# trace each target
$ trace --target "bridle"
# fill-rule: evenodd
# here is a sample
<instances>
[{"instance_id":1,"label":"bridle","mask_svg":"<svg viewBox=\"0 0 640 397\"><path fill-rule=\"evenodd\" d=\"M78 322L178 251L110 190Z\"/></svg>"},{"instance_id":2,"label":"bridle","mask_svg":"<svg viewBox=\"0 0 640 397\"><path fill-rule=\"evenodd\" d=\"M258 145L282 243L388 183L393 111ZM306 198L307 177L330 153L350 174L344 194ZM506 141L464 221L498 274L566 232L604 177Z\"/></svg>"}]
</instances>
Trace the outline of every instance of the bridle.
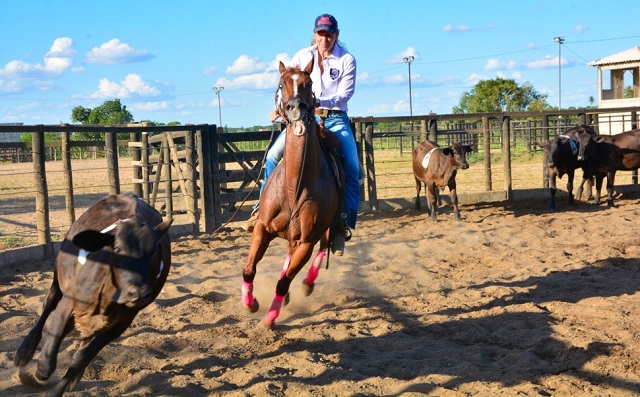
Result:
<instances>
[{"instance_id":1,"label":"bridle","mask_svg":"<svg viewBox=\"0 0 640 397\"><path fill-rule=\"evenodd\" d=\"M285 80L284 73L280 79L279 83L274 96L275 108L278 114L288 126L293 123L286 117L286 113L283 108L283 104L289 101L291 98L288 98L285 102L282 95L282 90L284 86L284 78ZM315 121L315 115L316 99L313 89L311 93L312 97L312 104L304 103L307 105L308 109L305 116L301 121L307 125ZM299 73L304 73L308 75L309 74L301 70ZM292 98L294 98L298 97L297 92ZM310 81L311 85L312 83L311 79Z\"/></svg>"}]
</instances>

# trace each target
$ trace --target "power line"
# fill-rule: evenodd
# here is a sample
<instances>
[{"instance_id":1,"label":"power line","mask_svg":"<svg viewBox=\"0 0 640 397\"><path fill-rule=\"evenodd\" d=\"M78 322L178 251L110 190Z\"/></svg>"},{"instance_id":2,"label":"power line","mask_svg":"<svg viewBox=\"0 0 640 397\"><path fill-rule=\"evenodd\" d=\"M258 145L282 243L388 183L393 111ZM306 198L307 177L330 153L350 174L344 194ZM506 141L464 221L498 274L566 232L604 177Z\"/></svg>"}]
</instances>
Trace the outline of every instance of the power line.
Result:
<instances>
[{"instance_id":1,"label":"power line","mask_svg":"<svg viewBox=\"0 0 640 397\"><path fill-rule=\"evenodd\" d=\"M640 37L640 35L634 35L632 36L618 37L614 38L600 39L589 40L579 41L572 41L568 43L589 43L594 42L609 41L627 39Z\"/></svg>"}]
</instances>

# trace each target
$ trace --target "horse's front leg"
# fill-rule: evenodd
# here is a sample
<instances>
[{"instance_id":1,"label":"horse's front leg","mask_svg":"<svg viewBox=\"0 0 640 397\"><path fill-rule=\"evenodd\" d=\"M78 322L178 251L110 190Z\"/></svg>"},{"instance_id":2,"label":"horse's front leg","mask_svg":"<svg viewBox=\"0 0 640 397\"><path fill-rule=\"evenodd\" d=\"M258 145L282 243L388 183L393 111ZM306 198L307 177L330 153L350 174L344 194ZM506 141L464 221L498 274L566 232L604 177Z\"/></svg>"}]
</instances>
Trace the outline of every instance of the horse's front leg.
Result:
<instances>
[{"instance_id":1,"label":"horse's front leg","mask_svg":"<svg viewBox=\"0 0 640 397\"><path fill-rule=\"evenodd\" d=\"M312 264L309 269L307 276L303 281L302 288L303 294L306 296L310 296L314 289L315 281L319 274L320 268L327 254L328 242L330 232L330 228L323 236L320 243L320 247Z\"/></svg>"},{"instance_id":2,"label":"horse's front leg","mask_svg":"<svg viewBox=\"0 0 640 397\"><path fill-rule=\"evenodd\" d=\"M255 276L258 262L262 259L270 243L274 237L265 233L263 229L265 226L257 225L252 235L249 254L247 261L243 269L242 294L242 303L245 308L252 313L255 313L259 308L259 304L253 293L253 283Z\"/></svg>"},{"instance_id":3,"label":"horse's front leg","mask_svg":"<svg viewBox=\"0 0 640 397\"><path fill-rule=\"evenodd\" d=\"M279 315L284 302L289 290L291 283L297 274L308 261L310 258L315 244L311 243L301 243L290 253L285 262L285 266L277 283L275 295L270 308L264 320L264 324L270 328L274 326L275 320Z\"/></svg>"}]
</instances>

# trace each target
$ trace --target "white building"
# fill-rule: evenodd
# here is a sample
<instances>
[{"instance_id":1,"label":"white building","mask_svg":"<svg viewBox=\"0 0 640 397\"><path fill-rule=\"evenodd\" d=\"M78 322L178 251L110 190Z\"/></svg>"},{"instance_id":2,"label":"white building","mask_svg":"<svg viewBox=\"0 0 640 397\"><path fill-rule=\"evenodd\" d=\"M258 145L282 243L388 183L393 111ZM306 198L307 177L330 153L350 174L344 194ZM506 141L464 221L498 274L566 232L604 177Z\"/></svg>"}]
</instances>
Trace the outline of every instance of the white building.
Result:
<instances>
[{"instance_id":1,"label":"white building","mask_svg":"<svg viewBox=\"0 0 640 397\"><path fill-rule=\"evenodd\" d=\"M598 109L604 109L634 106L640 106L640 45L632 48L588 63L588 66L598 66ZM631 129L631 113L612 113L610 114L599 114L598 121L600 134L617 134ZM628 86L631 90L633 96L625 99L625 90Z\"/></svg>"}]
</instances>

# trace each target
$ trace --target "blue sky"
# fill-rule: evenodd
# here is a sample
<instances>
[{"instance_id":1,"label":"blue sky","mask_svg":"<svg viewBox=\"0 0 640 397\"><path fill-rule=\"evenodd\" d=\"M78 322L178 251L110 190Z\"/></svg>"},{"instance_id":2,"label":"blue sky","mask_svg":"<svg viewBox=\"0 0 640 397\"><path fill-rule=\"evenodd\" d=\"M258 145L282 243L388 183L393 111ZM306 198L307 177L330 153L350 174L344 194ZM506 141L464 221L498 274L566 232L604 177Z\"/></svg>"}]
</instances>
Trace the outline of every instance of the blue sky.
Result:
<instances>
[{"instance_id":1,"label":"blue sky","mask_svg":"<svg viewBox=\"0 0 640 397\"><path fill-rule=\"evenodd\" d=\"M401 60L408 55L416 57L411 66L413 114L450 113L464 92L470 91L479 80L501 77L529 83L538 91L549 95L548 103L558 105L558 46L553 37L564 37L561 53L562 106L588 107L590 96L597 100L597 72L588 62L640 45L637 0L601 1L528 0L522 1L340 1L288 2L188 0L179 1L147 0L74 1L70 0L0 0L0 123L50 124L69 123L72 108L76 106L91 108L118 97L138 121L219 124L218 99L212 88L220 85L222 124L232 127L268 125L278 78L277 61L287 61L297 50L310 44L315 16L331 12L339 22L340 39L357 59L356 93L349 103L350 116L386 116L409 115L408 65Z\"/></svg>"}]
</instances>

